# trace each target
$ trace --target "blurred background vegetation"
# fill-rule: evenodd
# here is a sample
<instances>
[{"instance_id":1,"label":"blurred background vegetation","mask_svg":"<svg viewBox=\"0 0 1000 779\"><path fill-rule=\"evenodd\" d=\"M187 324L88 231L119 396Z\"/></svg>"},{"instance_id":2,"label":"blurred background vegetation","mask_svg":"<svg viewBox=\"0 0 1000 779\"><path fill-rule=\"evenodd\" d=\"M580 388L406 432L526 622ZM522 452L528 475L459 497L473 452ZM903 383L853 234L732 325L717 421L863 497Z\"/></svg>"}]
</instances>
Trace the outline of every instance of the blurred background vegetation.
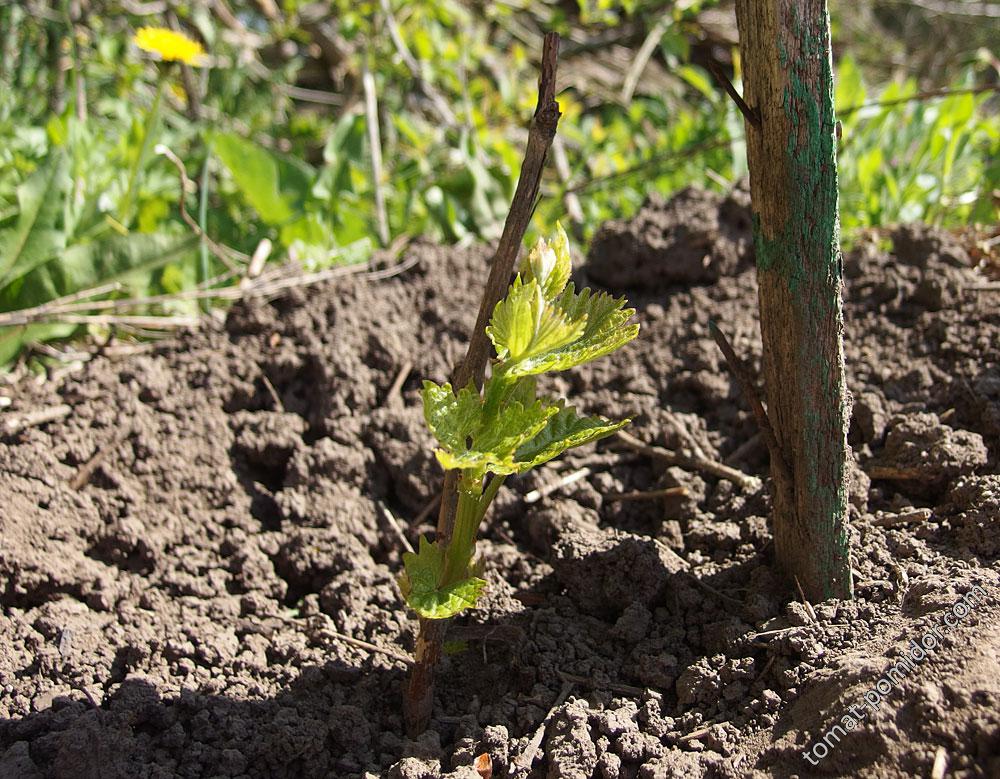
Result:
<instances>
[{"instance_id":1,"label":"blurred background vegetation","mask_svg":"<svg viewBox=\"0 0 1000 779\"><path fill-rule=\"evenodd\" d=\"M234 290L255 254L281 264L292 258L308 273L368 260L379 247L399 248L411 237L456 244L497 238L514 188L535 97L536 63L545 29L562 33L559 99L563 114L533 227L544 231L559 218L584 242L604 220L630 216L651 191L666 194L691 184L724 191L745 174L742 119L710 74L717 66L739 83L737 37L732 2L625 0L472 0L184 1L178 0L0 0L0 366L27 352L39 359L66 354L45 343L75 335L144 334L186 323L208 308L210 289ZM836 105L843 124L840 157L842 223L847 240L862 228L918 219L948 227L996 223L1000 196L1000 122L998 118L1000 3L975 0L831 0L837 80ZM132 43L142 26L169 27L202 43L208 55L198 68L155 62ZM373 139L382 161L373 165Z\"/></svg>"}]
</instances>

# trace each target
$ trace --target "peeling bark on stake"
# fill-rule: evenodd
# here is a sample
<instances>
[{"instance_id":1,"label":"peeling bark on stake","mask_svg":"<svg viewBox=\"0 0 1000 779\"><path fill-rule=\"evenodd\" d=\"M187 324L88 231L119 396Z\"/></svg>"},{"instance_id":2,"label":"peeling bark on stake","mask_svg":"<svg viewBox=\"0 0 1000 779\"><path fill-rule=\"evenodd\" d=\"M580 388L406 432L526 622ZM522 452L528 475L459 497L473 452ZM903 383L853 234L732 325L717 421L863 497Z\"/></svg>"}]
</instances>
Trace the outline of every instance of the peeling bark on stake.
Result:
<instances>
[{"instance_id":1,"label":"peeling bark on stake","mask_svg":"<svg viewBox=\"0 0 1000 779\"><path fill-rule=\"evenodd\" d=\"M471 380L481 389L490 354L491 343L486 333L486 327L496 305L504 296L513 274L519 251L537 199L543 167L555 134L560 114L555 92L559 37L555 32L544 35L536 112L530 128L523 163L515 192L491 266L477 319L465 357L450 379L453 387L465 387ZM440 659L444 637L450 620L421 618L411 675L404 689L404 718L408 734L415 737L425 730L432 712L435 668ZM458 470L446 471L436 532L437 540L444 544L449 543L454 530L457 505Z\"/></svg>"},{"instance_id":2,"label":"peeling bark on stake","mask_svg":"<svg viewBox=\"0 0 1000 779\"><path fill-rule=\"evenodd\" d=\"M780 463L771 462L774 487L773 529L778 563L790 577L797 577L810 600L853 596L847 541L846 434L848 414L844 373L835 127L829 21L825 0L736 0L745 96L761 124L745 123L752 201L768 416L792 481L782 477Z\"/></svg>"}]
</instances>

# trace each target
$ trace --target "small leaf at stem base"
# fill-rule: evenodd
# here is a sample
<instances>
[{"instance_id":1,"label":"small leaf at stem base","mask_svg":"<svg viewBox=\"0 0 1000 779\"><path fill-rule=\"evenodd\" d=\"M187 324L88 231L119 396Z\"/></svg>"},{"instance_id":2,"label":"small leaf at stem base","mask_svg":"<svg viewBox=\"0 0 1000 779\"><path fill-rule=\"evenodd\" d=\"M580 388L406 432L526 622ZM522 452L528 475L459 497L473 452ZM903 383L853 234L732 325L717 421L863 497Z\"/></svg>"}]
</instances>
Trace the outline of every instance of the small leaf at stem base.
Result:
<instances>
[{"instance_id":1,"label":"small leaf at stem base","mask_svg":"<svg viewBox=\"0 0 1000 779\"><path fill-rule=\"evenodd\" d=\"M486 584L485 580L474 576L445 586L439 585L445 566L444 554L437 544L432 544L423 536L420 540L418 553L404 553L403 558L405 571L400 577L399 586L408 605L421 616L430 619L444 619L454 616L467 608L474 606Z\"/></svg>"}]
</instances>

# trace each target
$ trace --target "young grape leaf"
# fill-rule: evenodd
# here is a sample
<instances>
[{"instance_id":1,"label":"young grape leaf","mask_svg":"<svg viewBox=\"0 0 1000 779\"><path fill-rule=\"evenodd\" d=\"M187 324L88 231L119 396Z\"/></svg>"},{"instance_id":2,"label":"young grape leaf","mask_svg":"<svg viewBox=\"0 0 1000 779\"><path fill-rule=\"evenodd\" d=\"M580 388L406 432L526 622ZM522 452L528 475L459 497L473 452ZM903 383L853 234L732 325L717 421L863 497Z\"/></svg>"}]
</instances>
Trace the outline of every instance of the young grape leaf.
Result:
<instances>
[{"instance_id":1,"label":"young grape leaf","mask_svg":"<svg viewBox=\"0 0 1000 779\"><path fill-rule=\"evenodd\" d=\"M514 451L545 428L548 419L558 411L558 407L538 401L526 403L514 399L501 407L494 418L485 421L481 398L471 384L454 395L450 384L439 385L426 381L423 393L425 420L442 447L436 451L437 459L446 470L452 469L471 470L480 474L490 471L497 474L512 474L518 469L513 459Z\"/></svg>"},{"instance_id":2,"label":"young grape leaf","mask_svg":"<svg viewBox=\"0 0 1000 779\"><path fill-rule=\"evenodd\" d=\"M450 383L438 385L430 381L424 381L422 395L425 420L431 432L444 448L453 451L459 451L465 449L470 438L481 427L483 414L482 400L472 384L465 387L455 394Z\"/></svg>"},{"instance_id":3,"label":"young grape leaf","mask_svg":"<svg viewBox=\"0 0 1000 779\"><path fill-rule=\"evenodd\" d=\"M587 321L586 312L575 318L570 318L563 309L546 299L539 282L533 279L524 282L519 275L510 287L507 297L498 303L494 310L487 332L500 358L511 363L516 363L536 355L540 355L567 345L578 339L585 331Z\"/></svg>"},{"instance_id":4,"label":"young grape leaf","mask_svg":"<svg viewBox=\"0 0 1000 779\"><path fill-rule=\"evenodd\" d=\"M583 321L585 325L576 340L541 351L537 351L511 363L506 369L509 376L516 377L539 374L552 370L563 370L580 365L610 353L635 338L639 330L639 324L628 325L628 321L634 315L634 309L625 309L625 298L615 298L605 293L594 293L589 289L582 290L579 294L575 293L573 285L569 284L563 293L550 304L562 311L569 321Z\"/></svg>"},{"instance_id":5,"label":"young grape leaf","mask_svg":"<svg viewBox=\"0 0 1000 779\"><path fill-rule=\"evenodd\" d=\"M430 619L442 619L452 617L465 609L475 605L486 583L482 578L472 577L444 587L439 584L444 568L444 553L437 544L431 543L421 536L418 553L408 552L403 554L404 571L399 580L400 589L408 605L421 616Z\"/></svg>"},{"instance_id":6,"label":"young grape leaf","mask_svg":"<svg viewBox=\"0 0 1000 779\"><path fill-rule=\"evenodd\" d=\"M513 472L514 467L512 459L515 451L526 442L537 436L547 425L550 418L558 412L560 407L539 400L526 405L518 401L511 401L501 408L493 424L485 428L474 439L474 446L481 451L495 454L502 462L505 468L512 468L507 473Z\"/></svg>"},{"instance_id":7,"label":"young grape leaf","mask_svg":"<svg viewBox=\"0 0 1000 779\"><path fill-rule=\"evenodd\" d=\"M536 436L521 446L513 456L518 465L518 470L522 472L551 460L568 449L609 436L629 423L630 419L613 422L602 417L578 417L573 407L560 407L557 413L550 418L545 428Z\"/></svg>"}]
</instances>

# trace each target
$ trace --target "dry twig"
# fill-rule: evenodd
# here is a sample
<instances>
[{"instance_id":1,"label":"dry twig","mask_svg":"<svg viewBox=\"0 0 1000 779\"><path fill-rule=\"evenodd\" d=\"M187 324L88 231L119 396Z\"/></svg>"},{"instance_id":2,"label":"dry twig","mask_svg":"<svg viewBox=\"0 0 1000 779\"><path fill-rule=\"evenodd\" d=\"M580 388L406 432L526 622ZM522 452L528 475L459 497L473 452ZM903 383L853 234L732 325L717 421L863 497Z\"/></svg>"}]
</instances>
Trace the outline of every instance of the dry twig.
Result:
<instances>
[{"instance_id":1,"label":"dry twig","mask_svg":"<svg viewBox=\"0 0 1000 779\"><path fill-rule=\"evenodd\" d=\"M401 390L413 367L413 363L407 360L403 365L398 372L383 401L383 405L389 406L397 401L401 401Z\"/></svg>"},{"instance_id":2,"label":"dry twig","mask_svg":"<svg viewBox=\"0 0 1000 779\"><path fill-rule=\"evenodd\" d=\"M657 690L650 688L642 688L629 685L614 683L600 683L589 677L582 676L571 674L560 670L556 672L564 681L582 685L592 689L605 689L613 692L617 692L638 697L646 695L662 698L662 694Z\"/></svg>"},{"instance_id":3,"label":"dry twig","mask_svg":"<svg viewBox=\"0 0 1000 779\"><path fill-rule=\"evenodd\" d=\"M680 486L660 489L644 491L635 491L624 493L613 493L604 495L603 500L610 502L619 502L652 500L661 499L667 497L677 497L687 495L688 491L686 487Z\"/></svg>"},{"instance_id":4,"label":"dry twig","mask_svg":"<svg viewBox=\"0 0 1000 779\"><path fill-rule=\"evenodd\" d=\"M706 457L688 456L660 447L647 444L627 432L618 431L618 439L630 448L671 465L676 465L683 468L705 472L730 481L751 492L758 490L762 484L758 478Z\"/></svg>"},{"instance_id":5,"label":"dry twig","mask_svg":"<svg viewBox=\"0 0 1000 779\"><path fill-rule=\"evenodd\" d=\"M413 55L406 44L392 10L389 0L381 0L381 5L387 28L394 46L400 58L406 66L419 88L430 101L442 122L450 128L458 127L458 120L448 103L444 98L425 76L420 63Z\"/></svg>"},{"instance_id":6,"label":"dry twig","mask_svg":"<svg viewBox=\"0 0 1000 779\"><path fill-rule=\"evenodd\" d=\"M382 501L378 501L377 504L383 515L398 538L405 550L411 553L415 551L412 545L406 536L399 522L386 505Z\"/></svg>"},{"instance_id":7,"label":"dry twig","mask_svg":"<svg viewBox=\"0 0 1000 779\"><path fill-rule=\"evenodd\" d=\"M660 41L667 30L674 22L672 15L668 13L664 13L648 34L639 49L624 79L620 97L622 104L628 105L631 101L640 78Z\"/></svg>"},{"instance_id":8,"label":"dry twig","mask_svg":"<svg viewBox=\"0 0 1000 779\"><path fill-rule=\"evenodd\" d=\"M876 515L870 524L882 527L893 527L906 524L926 521L930 519L932 515L932 509L920 508L897 513L881 514Z\"/></svg>"},{"instance_id":9,"label":"dry twig","mask_svg":"<svg viewBox=\"0 0 1000 779\"><path fill-rule=\"evenodd\" d=\"M374 77L368 65L366 56L362 73L365 112L371 167L371 175L375 206L376 226L380 242L383 247L389 244L390 237L383 182L382 154L377 99Z\"/></svg>"},{"instance_id":10,"label":"dry twig","mask_svg":"<svg viewBox=\"0 0 1000 779\"><path fill-rule=\"evenodd\" d=\"M731 81L716 61L712 60L709 63L709 69L712 74L721 85L727 94L733 101L748 123L759 128L761 124L761 119L759 111L750 107L736 89Z\"/></svg>"},{"instance_id":11,"label":"dry twig","mask_svg":"<svg viewBox=\"0 0 1000 779\"><path fill-rule=\"evenodd\" d=\"M62 419L69 415L73 409L68 405L61 404L13 416L3 421L3 433L10 435L15 434L31 427L37 426Z\"/></svg>"},{"instance_id":12,"label":"dry twig","mask_svg":"<svg viewBox=\"0 0 1000 779\"><path fill-rule=\"evenodd\" d=\"M544 738L546 727L556 708L563 704L568 697L573 687L573 682L565 681L559 695L547 714L536 730L523 752L512 760L510 766L510 776L516 779L520 779L529 775L539 749Z\"/></svg>"},{"instance_id":13,"label":"dry twig","mask_svg":"<svg viewBox=\"0 0 1000 779\"><path fill-rule=\"evenodd\" d=\"M185 200L186 193L192 188L192 183L188 177L184 163L171 149L164 144L157 144L154 151L168 159L178 170L181 180L180 194L178 201L178 209L183 220L199 239L203 240L211 252L233 273L238 273L234 260L245 263L251 259L244 254L216 242L208 236L194 218L187 212Z\"/></svg>"},{"instance_id":14,"label":"dry twig","mask_svg":"<svg viewBox=\"0 0 1000 779\"><path fill-rule=\"evenodd\" d=\"M574 471L562 477L557 480L538 489L528 492L524 497L525 504L532 504L537 502L563 487L570 485L590 475L592 471L587 466Z\"/></svg>"},{"instance_id":15,"label":"dry twig","mask_svg":"<svg viewBox=\"0 0 1000 779\"><path fill-rule=\"evenodd\" d=\"M721 722L711 722L696 730L682 736L677 740L681 742L687 742L701 737L708 734L708 733L714 726L728 724L728 721L723 721Z\"/></svg>"},{"instance_id":16,"label":"dry twig","mask_svg":"<svg viewBox=\"0 0 1000 779\"><path fill-rule=\"evenodd\" d=\"M714 322L710 320L709 328L713 338L723 353L730 370L737 381L745 400L749 404L769 452L770 457L775 466L776 488L791 494L793 482L790 467L778 442L766 412L747 369L738 357L726 337Z\"/></svg>"},{"instance_id":17,"label":"dry twig","mask_svg":"<svg viewBox=\"0 0 1000 779\"><path fill-rule=\"evenodd\" d=\"M99 447L87 462L82 465L74 476L69 482L69 487L74 490L79 490L88 483L94 473L108 455L120 446L132 434L132 427L130 423L116 436L103 446Z\"/></svg>"}]
</instances>

